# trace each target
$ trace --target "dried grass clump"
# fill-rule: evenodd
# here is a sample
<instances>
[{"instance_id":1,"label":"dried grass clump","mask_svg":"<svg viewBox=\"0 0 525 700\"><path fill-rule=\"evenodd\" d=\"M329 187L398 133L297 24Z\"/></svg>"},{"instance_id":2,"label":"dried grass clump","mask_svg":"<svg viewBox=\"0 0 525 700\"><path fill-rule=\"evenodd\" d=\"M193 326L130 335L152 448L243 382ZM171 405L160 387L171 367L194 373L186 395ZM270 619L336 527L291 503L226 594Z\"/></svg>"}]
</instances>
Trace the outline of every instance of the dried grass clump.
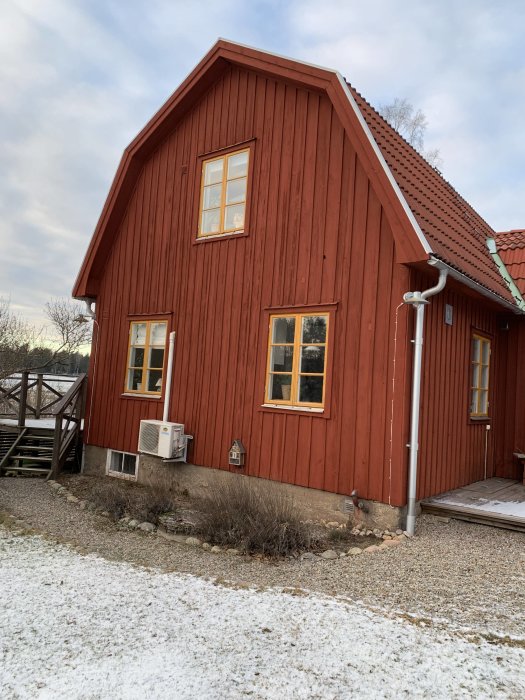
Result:
<instances>
[{"instance_id":1,"label":"dried grass clump","mask_svg":"<svg viewBox=\"0 0 525 700\"><path fill-rule=\"evenodd\" d=\"M176 511L176 488L165 480L153 482L143 486L111 478L107 478L95 484L92 489L90 499L98 506L109 513L116 520L126 515L141 521L146 521L158 524L159 516L165 513Z\"/></svg>"},{"instance_id":2,"label":"dried grass clump","mask_svg":"<svg viewBox=\"0 0 525 700\"><path fill-rule=\"evenodd\" d=\"M109 513L112 518L116 520L124 516L128 505L128 496L126 489L122 488L122 485L114 480L105 479L102 481L97 481L93 486L89 498L96 505Z\"/></svg>"},{"instance_id":3,"label":"dried grass clump","mask_svg":"<svg viewBox=\"0 0 525 700\"><path fill-rule=\"evenodd\" d=\"M200 534L208 541L218 545L229 546L247 553L257 553L272 557L281 557L309 549L313 545L312 536L309 526L301 520L301 514L293 500L277 485L264 481L257 482L238 476L235 478L215 483L208 494L202 497L199 507L201 514L199 525Z\"/></svg>"}]
</instances>

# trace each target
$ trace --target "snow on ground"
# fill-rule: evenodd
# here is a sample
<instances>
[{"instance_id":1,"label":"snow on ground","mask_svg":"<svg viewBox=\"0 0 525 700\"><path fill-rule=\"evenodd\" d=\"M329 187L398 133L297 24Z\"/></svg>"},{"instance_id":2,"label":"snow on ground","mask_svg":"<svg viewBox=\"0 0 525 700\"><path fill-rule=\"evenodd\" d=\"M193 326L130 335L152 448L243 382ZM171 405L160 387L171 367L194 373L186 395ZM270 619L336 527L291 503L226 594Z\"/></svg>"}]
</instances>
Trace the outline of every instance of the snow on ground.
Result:
<instances>
[{"instance_id":1,"label":"snow on ground","mask_svg":"<svg viewBox=\"0 0 525 700\"><path fill-rule=\"evenodd\" d=\"M151 571L87 556L36 537L16 537L0 528L0 695L3 700L14 698L122 698L131 699L192 698L369 698L525 698L525 649L523 643L509 644L502 640L476 640L463 630L444 630L432 625L423 626L366 609L363 605L315 595L296 596L276 590L260 591L227 588L189 575Z\"/></svg>"}]
</instances>

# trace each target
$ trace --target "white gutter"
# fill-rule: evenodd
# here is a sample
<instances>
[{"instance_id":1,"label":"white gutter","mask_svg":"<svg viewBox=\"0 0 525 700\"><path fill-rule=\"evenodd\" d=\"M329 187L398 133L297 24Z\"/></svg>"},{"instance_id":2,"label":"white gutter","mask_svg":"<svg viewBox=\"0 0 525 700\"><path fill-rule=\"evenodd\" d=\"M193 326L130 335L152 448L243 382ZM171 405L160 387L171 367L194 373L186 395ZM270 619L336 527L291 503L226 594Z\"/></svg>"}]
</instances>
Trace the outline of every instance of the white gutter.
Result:
<instances>
[{"instance_id":1,"label":"white gutter","mask_svg":"<svg viewBox=\"0 0 525 700\"><path fill-rule=\"evenodd\" d=\"M432 256L428 263L438 268L436 269L447 271L449 277L453 278L482 295L488 298L516 314L520 313L520 308L511 302L485 287L446 263Z\"/></svg>"},{"instance_id":2,"label":"white gutter","mask_svg":"<svg viewBox=\"0 0 525 700\"><path fill-rule=\"evenodd\" d=\"M413 371L410 433L409 454L408 496L406 531L411 535L415 535L417 473L418 463L420 402L424 316L425 306L430 303L428 298L441 292L445 286L448 274L447 270L440 269L438 283L433 287L421 292L407 292L403 298L404 302L414 306L416 314L415 336L413 341L414 345Z\"/></svg>"},{"instance_id":3,"label":"white gutter","mask_svg":"<svg viewBox=\"0 0 525 700\"><path fill-rule=\"evenodd\" d=\"M173 363L175 339L176 335L175 330L169 333L169 341L168 360L166 374L166 386L163 411L163 422L167 422L169 415L169 408L171 391Z\"/></svg>"}]
</instances>

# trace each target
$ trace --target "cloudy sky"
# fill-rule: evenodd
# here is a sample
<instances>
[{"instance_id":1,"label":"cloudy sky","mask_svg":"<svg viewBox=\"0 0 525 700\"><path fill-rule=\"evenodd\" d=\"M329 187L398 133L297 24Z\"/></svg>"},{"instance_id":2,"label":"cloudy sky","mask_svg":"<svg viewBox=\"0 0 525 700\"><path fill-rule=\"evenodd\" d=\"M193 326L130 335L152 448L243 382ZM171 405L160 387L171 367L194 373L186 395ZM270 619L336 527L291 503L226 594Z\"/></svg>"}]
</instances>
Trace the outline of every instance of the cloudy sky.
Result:
<instances>
[{"instance_id":1,"label":"cloudy sky","mask_svg":"<svg viewBox=\"0 0 525 700\"><path fill-rule=\"evenodd\" d=\"M220 36L339 70L374 106L405 96L428 117L425 149L439 148L443 162L442 173L497 231L525 227L525 2L518 0L297 0L0 0L0 297L11 300L12 308L38 324L46 300L69 295L123 149Z\"/></svg>"}]
</instances>

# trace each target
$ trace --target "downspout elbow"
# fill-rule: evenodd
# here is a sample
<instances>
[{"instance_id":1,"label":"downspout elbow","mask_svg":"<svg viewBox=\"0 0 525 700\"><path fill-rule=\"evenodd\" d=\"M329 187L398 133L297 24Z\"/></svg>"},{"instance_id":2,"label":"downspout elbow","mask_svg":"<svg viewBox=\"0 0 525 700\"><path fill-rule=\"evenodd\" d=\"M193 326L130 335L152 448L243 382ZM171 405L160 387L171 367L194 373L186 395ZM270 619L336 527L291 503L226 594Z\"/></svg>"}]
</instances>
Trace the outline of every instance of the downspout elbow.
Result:
<instances>
[{"instance_id":1,"label":"downspout elbow","mask_svg":"<svg viewBox=\"0 0 525 700\"><path fill-rule=\"evenodd\" d=\"M438 281L436 285L422 292L421 295L422 300L426 300L430 297L435 295L441 292L444 288L446 284L448 273L447 269L439 269L439 276Z\"/></svg>"}]
</instances>

